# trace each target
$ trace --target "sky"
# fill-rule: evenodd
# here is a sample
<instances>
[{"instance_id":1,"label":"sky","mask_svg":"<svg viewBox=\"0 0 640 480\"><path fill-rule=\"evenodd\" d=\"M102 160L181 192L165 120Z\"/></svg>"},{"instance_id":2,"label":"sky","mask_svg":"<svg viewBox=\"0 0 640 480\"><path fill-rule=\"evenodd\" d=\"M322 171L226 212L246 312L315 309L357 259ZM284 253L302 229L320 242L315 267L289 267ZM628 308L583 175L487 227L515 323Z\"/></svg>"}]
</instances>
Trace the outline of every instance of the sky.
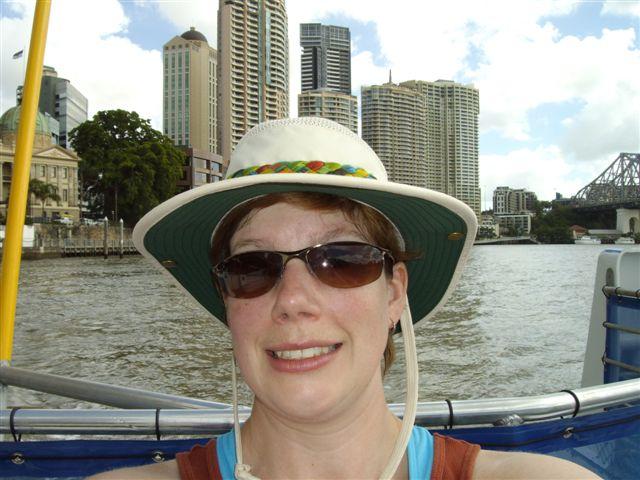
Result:
<instances>
[{"instance_id":1,"label":"sky","mask_svg":"<svg viewBox=\"0 0 640 480\"><path fill-rule=\"evenodd\" d=\"M594 179L614 161L620 152L640 152L640 0L592 1L536 0L441 1L427 0L288 0L291 116L296 116L300 79L299 23L314 22L350 27L352 42L352 94L360 96L360 86L386 83L391 70L393 81L446 79L475 86L480 91L480 181L483 209L491 208L493 190L499 185L532 190L543 200L554 199L557 191L567 198ZM136 111L161 130L162 106L162 44L194 26L216 47L217 0L53 0L45 62L66 78L89 99L89 116L101 110L121 108ZM15 105L15 89L22 83L35 2L31 0L0 0L0 113ZM13 60L13 54L24 49L25 56Z\"/></svg>"}]
</instances>

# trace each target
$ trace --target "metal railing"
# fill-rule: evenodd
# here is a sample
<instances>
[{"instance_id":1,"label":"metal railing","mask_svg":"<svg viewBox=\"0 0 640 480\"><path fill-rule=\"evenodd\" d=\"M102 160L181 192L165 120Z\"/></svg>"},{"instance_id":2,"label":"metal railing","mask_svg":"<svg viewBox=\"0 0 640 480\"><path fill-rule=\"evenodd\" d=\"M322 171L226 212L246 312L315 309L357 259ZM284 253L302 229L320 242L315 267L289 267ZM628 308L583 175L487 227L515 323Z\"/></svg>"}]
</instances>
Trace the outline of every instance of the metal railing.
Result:
<instances>
[{"instance_id":1,"label":"metal railing","mask_svg":"<svg viewBox=\"0 0 640 480\"><path fill-rule=\"evenodd\" d=\"M0 366L0 383L35 391L53 394L88 402L97 403L102 405L128 409L162 408L185 409L222 409L231 408L228 404L131 388L84 380L74 379L62 376L35 372L21 368Z\"/></svg>"},{"instance_id":2,"label":"metal railing","mask_svg":"<svg viewBox=\"0 0 640 480\"><path fill-rule=\"evenodd\" d=\"M0 410L0 433L33 434L134 435L189 435L200 434L215 435L229 430L233 424L233 416L230 408L197 409L191 406L186 409L158 409L160 404L148 396L144 401L154 405L143 410L65 409L26 409ZM598 411L608 407L621 406L640 401L640 378L620 382L537 396L486 399L425 402L418 404L416 423L425 426L460 426L504 424L506 419L516 419L516 423L537 421ZM401 404L393 404L389 407L398 416L402 415L405 406ZM246 420L251 412L244 406L240 411L240 421ZM7 369L1 369L5 379ZM119 390L123 387L111 387Z\"/></svg>"}]
</instances>

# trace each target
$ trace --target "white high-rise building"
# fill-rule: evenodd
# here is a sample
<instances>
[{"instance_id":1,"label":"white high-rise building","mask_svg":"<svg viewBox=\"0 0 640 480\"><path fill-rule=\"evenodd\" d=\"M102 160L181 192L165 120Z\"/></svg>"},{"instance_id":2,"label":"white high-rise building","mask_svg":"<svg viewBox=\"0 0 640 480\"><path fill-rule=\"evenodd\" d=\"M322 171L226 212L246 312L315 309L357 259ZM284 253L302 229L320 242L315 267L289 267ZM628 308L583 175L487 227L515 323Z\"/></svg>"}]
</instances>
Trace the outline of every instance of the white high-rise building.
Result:
<instances>
[{"instance_id":1,"label":"white high-rise building","mask_svg":"<svg viewBox=\"0 0 640 480\"><path fill-rule=\"evenodd\" d=\"M225 161L229 160L232 151L242 136L252 127L264 121L289 117L288 49L287 16L284 0L220 0L218 14L218 50L219 54L218 77L219 99L218 105L219 137L220 151Z\"/></svg>"},{"instance_id":2,"label":"white high-rise building","mask_svg":"<svg viewBox=\"0 0 640 480\"><path fill-rule=\"evenodd\" d=\"M427 146L426 153L427 175L426 187L454 196L471 207L479 218L481 209L479 181L479 132L478 127L479 105L479 91L471 85L464 85L446 80L431 82L414 80L400 83L400 85L423 94L426 101L427 115L426 128Z\"/></svg>"},{"instance_id":3,"label":"white high-rise building","mask_svg":"<svg viewBox=\"0 0 640 480\"><path fill-rule=\"evenodd\" d=\"M424 187L427 179L427 165L425 161L425 154L427 137L425 128L427 111L425 97L418 91L394 84L390 82L383 85L363 86L361 90L362 108L362 137L371 147L381 159L388 173L389 180L406 184Z\"/></svg>"}]
</instances>

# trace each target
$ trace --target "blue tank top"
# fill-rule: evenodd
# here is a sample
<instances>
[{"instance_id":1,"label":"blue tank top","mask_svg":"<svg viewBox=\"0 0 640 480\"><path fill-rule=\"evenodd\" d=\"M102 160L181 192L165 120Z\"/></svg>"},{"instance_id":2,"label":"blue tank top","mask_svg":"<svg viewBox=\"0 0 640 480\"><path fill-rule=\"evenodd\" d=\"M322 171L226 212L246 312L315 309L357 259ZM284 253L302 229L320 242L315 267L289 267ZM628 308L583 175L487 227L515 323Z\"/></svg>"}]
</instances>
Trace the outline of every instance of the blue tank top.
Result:
<instances>
[{"instance_id":1,"label":"blue tank top","mask_svg":"<svg viewBox=\"0 0 640 480\"><path fill-rule=\"evenodd\" d=\"M433 454L434 442L433 437L426 428L414 426L407 448L407 454L409 469L409 480L426 480L430 479L433 460ZM224 480L233 480L236 461L235 438L233 430L227 433L222 435L217 438L217 453L220 472Z\"/></svg>"}]
</instances>

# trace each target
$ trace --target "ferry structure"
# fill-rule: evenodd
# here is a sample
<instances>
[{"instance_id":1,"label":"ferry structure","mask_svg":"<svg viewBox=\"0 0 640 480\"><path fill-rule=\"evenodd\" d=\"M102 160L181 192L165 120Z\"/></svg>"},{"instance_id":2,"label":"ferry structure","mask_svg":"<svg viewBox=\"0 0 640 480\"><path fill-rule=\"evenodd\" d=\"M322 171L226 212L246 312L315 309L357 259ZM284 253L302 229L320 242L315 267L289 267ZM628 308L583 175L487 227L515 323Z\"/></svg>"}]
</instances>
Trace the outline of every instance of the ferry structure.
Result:
<instances>
[{"instance_id":1,"label":"ferry structure","mask_svg":"<svg viewBox=\"0 0 640 480\"><path fill-rule=\"evenodd\" d=\"M635 241L634 238L630 237L620 237L613 242L617 245L635 245Z\"/></svg>"},{"instance_id":2,"label":"ferry structure","mask_svg":"<svg viewBox=\"0 0 640 480\"><path fill-rule=\"evenodd\" d=\"M233 408L227 404L52 375L11 366L14 320L30 161L50 4L50 0L37 0L17 144L0 283L0 436L0 478L58 478L81 477L116 468L165 461L194 445L231 429L233 425ZM438 432L479 444L485 449L508 450L544 453L575 461L606 479L640 478L640 313L640 247L611 247L601 253L598 260L581 387L533 396L466 400L446 399L418 404L416 422ZM9 387L19 387L95 403L112 408L78 409L50 409L43 407L6 405L6 392ZM240 420L247 420L249 408L240 408ZM391 405L397 415L402 416L404 405Z\"/></svg>"},{"instance_id":3,"label":"ferry structure","mask_svg":"<svg viewBox=\"0 0 640 480\"><path fill-rule=\"evenodd\" d=\"M588 236L589 235L585 235L575 240L574 243L577 245L597 245L601 244L601 240L599 238Z\"/></svg>"}]
</instances>

